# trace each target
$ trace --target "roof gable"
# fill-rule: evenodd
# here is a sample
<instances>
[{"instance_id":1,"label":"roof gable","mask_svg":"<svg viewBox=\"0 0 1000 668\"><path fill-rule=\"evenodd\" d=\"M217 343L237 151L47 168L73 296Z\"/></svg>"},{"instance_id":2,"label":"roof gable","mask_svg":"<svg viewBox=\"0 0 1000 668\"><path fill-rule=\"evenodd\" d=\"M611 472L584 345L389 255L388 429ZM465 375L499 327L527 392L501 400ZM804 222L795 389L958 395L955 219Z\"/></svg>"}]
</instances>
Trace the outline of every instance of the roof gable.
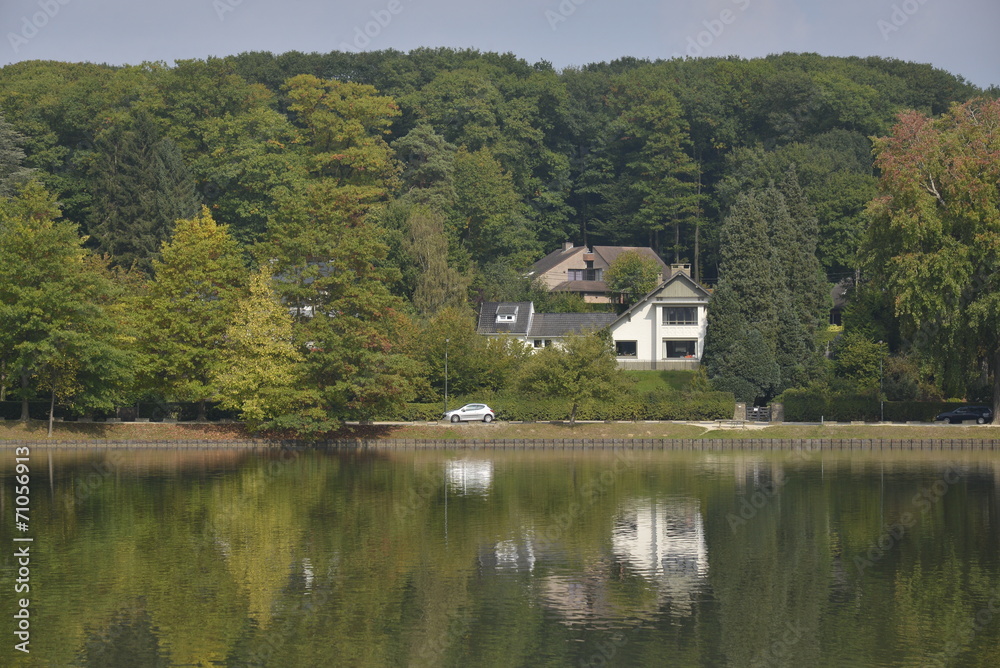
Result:
<instances>
[{"instance_id":1,"label":"roof gable","mask_svg":"<svg viewBox=\"0 0 1000 668\"><path fill-rule=\"evenodd\" d=\"M685 273L681 272L676 272L653 290L638 301L616 319L612 325L628 319L637 312L658 298L665 299L687 299L703 301L709 301L711 295L706 289Z\"/></svg>"}]
</instances>

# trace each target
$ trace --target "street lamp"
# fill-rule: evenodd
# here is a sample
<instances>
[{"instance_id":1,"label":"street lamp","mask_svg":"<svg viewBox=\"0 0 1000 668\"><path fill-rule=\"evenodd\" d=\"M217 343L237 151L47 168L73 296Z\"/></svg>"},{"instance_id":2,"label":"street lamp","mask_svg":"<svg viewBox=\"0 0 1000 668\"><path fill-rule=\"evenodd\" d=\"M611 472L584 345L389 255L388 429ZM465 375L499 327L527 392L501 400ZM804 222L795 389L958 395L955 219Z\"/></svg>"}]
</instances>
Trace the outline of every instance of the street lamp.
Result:
<instances>
[{"instance_id":1,"label":"street lamp","mask_svg":"<svg viewBox=\"0 0 1000 668\"><path fill-rule=\"evenodd\" d=\"M883 368L884 358L881 354L881 347L880 349L880 418L880 422L884 422L884 391L883 387L884 379L884 375ZM882 339L877 343L881 346L883 343Z\"/></svg>"},{"instance_id":2,"label":"street lamp","mask_svg":"<svg viewBox=\"0 0 1000 668\"><path fill-rule=\"evenodd\" d=\"M446 337L445 358L445 374L444 397L444 412L447 413L448 409L448 346L450 339Z\"/></svg>"}]
</instances>

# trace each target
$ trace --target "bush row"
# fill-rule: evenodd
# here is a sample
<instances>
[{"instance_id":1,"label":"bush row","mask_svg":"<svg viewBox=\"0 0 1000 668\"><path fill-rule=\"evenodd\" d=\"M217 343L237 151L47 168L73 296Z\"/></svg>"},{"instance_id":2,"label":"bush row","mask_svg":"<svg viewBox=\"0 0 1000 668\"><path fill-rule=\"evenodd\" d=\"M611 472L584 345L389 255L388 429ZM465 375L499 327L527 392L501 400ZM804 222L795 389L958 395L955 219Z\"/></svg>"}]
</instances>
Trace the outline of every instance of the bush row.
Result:
<instances>
[{"instance_id":1,"label":"bush row","mask_svg":"<svg viewBox=\"0 0 1000 668\"><path fill-rule=\"evenodd\" d=\"M784 420L791 422L844 421L879 421L882 409L878 396L832 393L809 389L791 389L786 391L774 401L784 404ZM894 402L885 401L884 406L884 420L894 422L917 421L932 421L937 414L953 409L962 404L954 402L916 402L912 401Z\"/></svg>"},{"instance_id":2,"label":"bush row","mask_svg":"<svg viewBox=\"0 0 1000 668\"><path fill-rule=\"evenodd\" d=\"M181 402L177 403L141 403L111 411L93 411L90 416L97 419L118 418L127 421L144 418L156 421L169 417L191 422L197 418L198 410L198 403ZM49 401L33 400L28 402L30 419L39 420L48 420ZM20 418L22 405L20 401L2 401L0 405L0 418L15 420ZM223 419L237 419L238 413L225 410L209 402L206 406L206 418L212 422ZM62 405L56 403L53 417L69 420L76 420L78 415Z\"/></svg>"},{"instance_id":3,"label":"bush row","mask_svg":"<svg viewBox=\"0 0 1000 668\"><path fill-rule=\"evenodd\" d=\"M704 392L700 393L661 395L649 398L627 396L611 402L587 402L578 408L576 419L581 420L711 420L732 418L735 405L733 394L724 392ZM569 420L572 405L569 400L552 398L538 399L522 397L497 396L483 399L495 410L498 419L516 421L534 421ZM439 420L443 412L443 403L411 403L401 410L379 419L410 421ZM458 400L449 404L449 408L458 408L469 401Z\"/></svg>"}]
</instances>

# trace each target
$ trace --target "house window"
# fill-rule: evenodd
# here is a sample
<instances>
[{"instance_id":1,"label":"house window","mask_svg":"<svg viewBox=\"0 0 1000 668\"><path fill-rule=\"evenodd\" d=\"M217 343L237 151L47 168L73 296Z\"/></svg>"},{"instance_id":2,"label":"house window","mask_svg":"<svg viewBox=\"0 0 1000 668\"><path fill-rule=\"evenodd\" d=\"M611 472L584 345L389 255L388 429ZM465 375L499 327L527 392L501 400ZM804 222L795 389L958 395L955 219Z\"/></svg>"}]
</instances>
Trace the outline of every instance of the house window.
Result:
<instances>
[{"instance_id":1,"label":"house window","mask_svg":"<svg viewBox=\"0 0 1000 668\"><path fill-rule=\"evenodd\" d=\"M569 281L580 281L585 279L583 277L585 269L569 269L567 273Z\"/></svg>"},{"instance_id":2,"label":"house window","mask_svg":"<svg viewBox=\"0 0 1000 668\"><path fill-rule=\"evenodd\" d=\"M540 339L535 339L534 338L533 343L534 348L542 348L543 346L543 341Z\"/></svg>"},{"instance_id":3,"label":"house window","mask_svg":"<svg viewBox=\"0 0 1000 668\"><path fill-rule=\"evenodd\" d=\"M603 269L586 268L588 269L571 269L567 270L568 281L598 281L603 280Z\"/></svg>"},{"instance_id":4,"label":"house window","mask_svg":"<svg viewBox=\"0 0 1000 668\"><path fill-rule=\"evenodd\" d=\"M698 325L697 307L664 307L663 312L662 325Z\"/></svg>"},{"instance_id":5,"label":"house window","mask_svg":"<svg viewBox=\"0 0 1000 668\"><path fill-rule=\"evenodd\" d=\"M615 344L617 357L637 357L637 341L616 341Z\"/></svg>"},{"instance_id":6,"label":"house window","mask_svg":"<svg viewBox=\"0 0 1000 668\"><path fill-rule=\"evenodd\" d=\"M692 359L696 357L697 340L664 340L664 354L666 359Z\"/></svg>"},{"instance_id":7,"label":"house window","mask_svg":"<svg viewBox=\"0 0 1000 668\"><path fill-rule=\"evenodd\" d=\"M546 339L544 342L544 346L547 347L552 345L552 340L550 340Z\"/></svg>"}]
</instances>

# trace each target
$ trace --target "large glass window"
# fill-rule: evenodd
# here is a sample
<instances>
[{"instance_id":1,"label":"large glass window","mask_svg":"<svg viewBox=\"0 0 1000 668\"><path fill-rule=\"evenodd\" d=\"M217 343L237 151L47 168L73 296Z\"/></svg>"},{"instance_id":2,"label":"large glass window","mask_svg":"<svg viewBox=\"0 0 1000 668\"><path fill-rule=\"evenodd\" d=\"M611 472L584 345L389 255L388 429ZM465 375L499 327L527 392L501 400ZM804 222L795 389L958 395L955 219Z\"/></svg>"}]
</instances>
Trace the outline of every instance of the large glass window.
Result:
<instances>
[{"instance_id":1,"label":"large glass window","mask_svg":"<svg viewBox=\"0 0 1000 668\"><path fill-rule=\"evenodd\" d=\"M664 343L664 349L665 357L669 359L677 359L694 358L696 354L696 346L697 342L694 340L666 340Z\"/></svg>"},{"instance_id":2,"label":"large glass window","mask_svg":"<svg viewBox=\"0 0 1000 668\"><path fill-rule=\"evenodd\" d=\"M664 307L662 324L667 325L698 325L697 307Z\"/></svg>"},{"instance_id":3,"label":"large glass window","mask_svg":"<svg viewBox=\"0 0 1000 668\"><path fill-rule=\"evenodd\" d=\"M615 341L616 352L616 356L621 357L637 357L637 341Z\"/></svg>"}]
</instances>

